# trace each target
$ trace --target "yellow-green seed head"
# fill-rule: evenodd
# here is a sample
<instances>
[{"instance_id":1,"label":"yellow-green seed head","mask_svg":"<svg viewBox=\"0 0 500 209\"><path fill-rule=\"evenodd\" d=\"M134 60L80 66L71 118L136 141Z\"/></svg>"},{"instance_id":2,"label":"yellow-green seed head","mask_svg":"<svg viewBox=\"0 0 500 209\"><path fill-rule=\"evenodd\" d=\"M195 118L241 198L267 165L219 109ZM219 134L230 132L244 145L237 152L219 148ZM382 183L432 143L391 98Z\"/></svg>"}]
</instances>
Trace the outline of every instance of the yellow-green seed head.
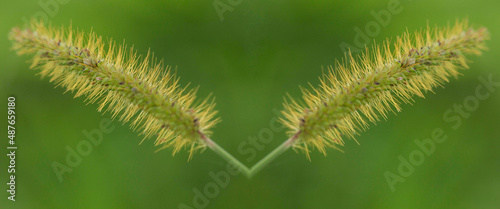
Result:
<instances>
[{"instance_id":1,"label":"yellow-green seed head","mask_svg":"<svg viewBox=\"0 0 500 209\"><path fill-rule=\"evenodd\" d=\"M145 137L156 136L155 145L161 146L160 150L167 147L173 147L174 154L184 147L189 148L190 156L195 150L206 147L203 138L211 133L209 129L215 125L220 119L214 119L216 113L213 101L207 99L194 105L196 90L189 90L185 87L180 89L179 80L170 70L161 63L155 64L155 58L149 53L144 57L138 56L132 48L127 52L126 46L117 46L114 41L110 41L108 47L103 43L102 38L93 33L86 35L80 32L76 33L71 29L55 29L50 26L46 27L42 22L32 21L31 25L24 29L14 28L8 36L13 42L13 49L20 54L34 54L31 68L39 70L42 77L50 77L50 81L75 93L75 97L85 95L89 103L99 102L99 112L105 107L112 113L113 118L118 116L120 121L126 122L131 120L131 127L140 131Z\"/></svg>"},{"instance_id":2,"label":"yellow-green seed head","mask_svg":"<svg viewBox=\"0 0 500 209\"><path fill-rule=\"evenodd\" d=\"M459 70L467 67L465 55L472 54L480 54L480 49L485 49L484 40L488 38L488 31L484 28L474 30L467 25L467 21L457 22L455 26L442 29L436 28L418 32L412 35L407 33L396 39L393 48L388 40L381 47L374 45L371 50L367 50L355 60L350 52L342 63L337 62L336 68L329 67L329 72L320 79L320 86L311 90L303 89L303 102L297 102L291 99L284 104L284 117L281 121L289 128L289 135L295 140L294 147L304 150L309 158L309 148L314 147L324 154L326 146L335 148L344 145L344 136L351 138L368 127L368 121L373 123L379 120L380 116L386 118L388 111L400 111L399 104L411 102L414 95L424 97L424 93L448 81L448 77L457 77Z\"/></svg>"}]
</instances>

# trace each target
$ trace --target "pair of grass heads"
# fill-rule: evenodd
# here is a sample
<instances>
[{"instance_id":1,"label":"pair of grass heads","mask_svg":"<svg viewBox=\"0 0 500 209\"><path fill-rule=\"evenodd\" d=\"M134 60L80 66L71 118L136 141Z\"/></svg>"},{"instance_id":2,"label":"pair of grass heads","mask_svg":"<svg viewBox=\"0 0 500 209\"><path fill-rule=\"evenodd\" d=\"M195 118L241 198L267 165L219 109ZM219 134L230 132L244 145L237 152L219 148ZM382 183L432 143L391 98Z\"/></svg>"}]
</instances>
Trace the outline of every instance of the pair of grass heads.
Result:
<instances>
[{"instance_id":1,"label":"pair of grass heads","mask_svg":"<svg viewBox=\"0 0 500 209\"><path fill-rule=\"evenodd\" d=\"M251 177L282 153L292 147L303 151L309 159L310 149L316 149L325 154L328 147L338 149L345 144L344 137L351 138L367 129L369 123L374 123L387 116L388 112L400 111L400 103L411 103L413 95L423 97L424 93L449 81L449 77L458 77L460 69L468 68L465 56L471 54L480 54L481 50L486 48L484 42L488 37L488 32L484 27L474 31L465 20L459 21L452 27L427 29L411 35L407 32L402 36L397 38L393 46L389 40L381 46L374 46L355 58L349 52L343 62L339 62L320 78L320 86L303 89L303 99L299 101L292 98L285 100L282 123L289 128L288 139L251 168L247 167L220 146L210 139L210 129L220 121L216 116L215 103L209 98L195 103L195 90L180 87L179 78L161 64L157 64L150 54L141 60L131 48L128 54L126 46L118 46L111 40L106 50L102 38L92 33L87 36L83 33L74 33L72 29L46 27L42 22L34 21L26 29L13 28L9 37L14 43L13 48L20 54L35 54L30 68L39 69L42 77L48 76L59 85L75 93L75 97L85 95L90 104L99 100L99 110L107 107L113 116L124 122L131 121L132 129L138 129L146 138L156 136L155 144L162 149L173 146L173 155L184 147L190 151L189 159L198 150L202 150L207 147L241 170L246 176Z\"/></svg>"}]
</instances>

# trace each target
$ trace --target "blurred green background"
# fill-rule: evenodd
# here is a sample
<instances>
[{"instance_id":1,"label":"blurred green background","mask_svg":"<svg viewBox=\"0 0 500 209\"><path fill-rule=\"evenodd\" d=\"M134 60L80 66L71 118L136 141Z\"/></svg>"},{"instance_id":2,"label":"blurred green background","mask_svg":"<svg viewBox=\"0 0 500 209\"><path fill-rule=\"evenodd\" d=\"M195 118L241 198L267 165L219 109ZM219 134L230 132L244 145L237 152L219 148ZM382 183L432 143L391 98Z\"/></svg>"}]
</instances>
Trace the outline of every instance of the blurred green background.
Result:
<instances>
[{"instance_id":1,"label":"blurred green background","mask_svg":"<svg viewBox=\"0 0 500 209\"><path fill-rule=\"evenodd\" d=\"M188 154L184 151L172 158L170 150L155 153L152 143L137 144L143 138L115 120L113 133L104 134L103 142L92 150L72 172L63 174L63 182L59 181L51 165L55 161L64 164L68 146L73 149L86 138L81 131L98 129L100 121L109 115L96 112L97 104L85 105L82 98L73 99L71 94L41 78L29 69L28 56L19 57L11 50L7 35L11 27L23 25L23 19L43 12L54 25L72 25L86 31L93 30L100 35L133 45L141 54L150 49L167 64L177 67L183 84L191 83L200 86L199 97L213 93L216 97L217 107L223 120L214 130L213 139L247 165L251 166L286 139L284 131L273 132L273 138L253 159L251 154L237 151L242 142L245 150L252 149L247 140L270 128L269 122L278 115L272 110L281 110L283 98L287 92L294 96L300 96L299 85L317 84L323 68L333 64L335 59L343 56L341 42L354 45L355 27L363 28L375 19L370 12L388 10L388 0L374 1L199 1L42 0L38 1L2 1L0 12L0 62L0 93L3 106L0 123L5 128L7 96L15 95L17 99L17 202L7 201L7 133L2 131L0 176L1 188L0 208L179 208L180 204L193 209L194 190L203 191L205 186L214 181L208 173L225 170L224 160L208 150L187 162ZM481 84L477 77L492 75L494 81L500 81L499 51L500 15L498 1L461 1L399 0L402 12L392 15L390 23L371 39L380 42L408 30L413 31L429 24L443 25L467 17L474 26L486 26L490 31L492 39L486 43L490 49L481 56L472 56L470 67L461 77L427 95L426 99L417 98L413 105L404 105L401 113L377 124L357 138L359 146L352 140L348 141L343 153L330 149L327 158L314 151L310 163L302 153L287 152L251 180L241 176L232 176L229 185L208 201L206 208L316 208L500 208L500 139L499 118L500 90L495 91L455 130L443 118L444 112L475 93L475 87ZM429 138L434 128L442 128L448 136L447 142L436 145L436 150L402 183L397 183L393 193L384 176L385 171L397 173L400 155L406 158L417 148L413 140ZM222 22L213 4L227 9ZM43 8L51 2L57 2L57 9L52 4L49 11Z\"/></svg>"}]
</instances>

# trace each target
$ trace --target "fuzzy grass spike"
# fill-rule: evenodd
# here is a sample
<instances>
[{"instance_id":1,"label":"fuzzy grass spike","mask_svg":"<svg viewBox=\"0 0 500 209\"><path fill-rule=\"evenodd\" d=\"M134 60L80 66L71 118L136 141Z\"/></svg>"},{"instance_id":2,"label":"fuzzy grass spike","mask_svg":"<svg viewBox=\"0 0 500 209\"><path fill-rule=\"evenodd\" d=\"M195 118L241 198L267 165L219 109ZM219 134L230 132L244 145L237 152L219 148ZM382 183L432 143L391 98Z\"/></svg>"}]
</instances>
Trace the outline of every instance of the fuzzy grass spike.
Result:
<instances>
[{"instance_id":1,"label":"fuzzy grass spike","mask_svg":"<svg viewBox=\"0 0 500 209\"><path fill-rule=\"evenodd\" d=\"M213 100L206 99L195 105L195 96L196 90L190 90L186 87L181 88L179 84L179 78L174 75L169 68L165 68L161 62L155 65L156 59L149 53L144 57L138 56L131 47L128 52L126 45L118 46L111 40L106 48L102 38L93 33L87 36L83 33L76 33L71 29L46 27L42 22L33 21L30 26L25 29L14 28L8 37L13 41L13 49L20 54L34 54L31 68L40 70L41 77L50 77L50 81L75 93L75 98L84 95L89 103L99 102L99 112L106 107L112 114L113 118L118 117L120 121L126 122L130 121L133 129L137 129L146 137L157 136L155 143L161 149L168 147L173 147L173 155L182 148L188 148L191 156L195 150L206 147L205 137L211 134L210 129L219 121L215 116Z\"/></svg>"},{"instance_id":2,"label":"fuzzy grass spike","mask_svg":"<svg viewBox=\"0 0 500 209\"><path fill-rule=\"evenodd\" d=\"M488 38L488 32L484 27L476 30L469 27L467 21L457 22L455 26L444 29L436 28L418 32L412 35L407 32L401 37L397 38L393 47L388 39L382 47L374 45L371 51L367 50L355 59L351 53L347 53L346 58L342 62L337 62L336 68L329 67L329 72L320 79L320 87L310 89L303 89L303 102L297 102L292 98L285 102L284 116L281 120L289 129L289 133L294 147L305 151L308 158L311 146L326 154L326 147L337 148L345 144L344 137L352 138L360 132L366 130L369 123L374 123L387 116L388 112L400 111L400 103L411 103L414 95L424 98L424 93L430 91L437 86L441 86L452 77L457 77L461 69L468 68L465 56L471 54L481 54L480 50L485 49L484 40Z\"/></svg>"}]
</instances>

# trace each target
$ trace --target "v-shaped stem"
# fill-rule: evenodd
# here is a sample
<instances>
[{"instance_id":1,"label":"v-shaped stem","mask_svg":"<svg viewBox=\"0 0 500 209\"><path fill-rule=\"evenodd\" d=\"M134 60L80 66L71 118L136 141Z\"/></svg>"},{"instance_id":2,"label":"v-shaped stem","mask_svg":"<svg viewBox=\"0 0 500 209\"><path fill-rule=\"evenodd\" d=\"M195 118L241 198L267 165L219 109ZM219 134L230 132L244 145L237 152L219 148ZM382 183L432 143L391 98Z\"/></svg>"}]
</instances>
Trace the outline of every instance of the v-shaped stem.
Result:
<instances>
[{"instance_id":1,"label":"v-shaped stem","mask_svg":"<svg viewBox=\"0 0 500 209\"><path fill-rule=\"evenodd\" d=\"M232 155L209 138L203 135L201 135L202 138L206 143L209 148L223 158L229 163L238 168L246 177L250 178L252 177L279 156L291 147L297 138L299 133L297 133L292 137L287 140L271 152L250 168L242 163Z\"/></svg>"}]
</instances>

